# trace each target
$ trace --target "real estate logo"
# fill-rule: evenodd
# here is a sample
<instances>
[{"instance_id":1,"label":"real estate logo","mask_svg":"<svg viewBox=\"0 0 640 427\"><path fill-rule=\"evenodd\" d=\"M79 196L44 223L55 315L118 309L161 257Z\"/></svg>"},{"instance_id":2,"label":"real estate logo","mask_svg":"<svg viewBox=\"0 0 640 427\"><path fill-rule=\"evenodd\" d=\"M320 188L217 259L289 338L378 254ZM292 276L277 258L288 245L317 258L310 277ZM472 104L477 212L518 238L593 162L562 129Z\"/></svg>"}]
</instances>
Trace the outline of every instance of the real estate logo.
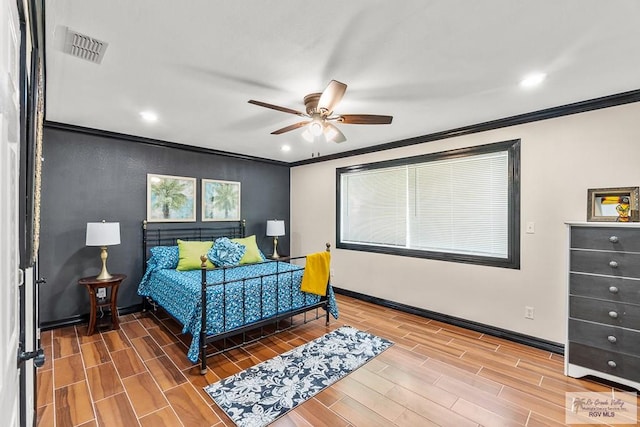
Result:
<instances>
[{"instance_id":1,"label":"real estate logo","mask_svg":"<svg viewBox=\"0 0 640 427\"><path fill-rule=\"evenodd\" d=\"M629 392L614 391L610 392L569 392L565 393L565 424L599 424L608 425L627 424L636 425L637 421L637 396L635 392Z\"/></svg>"}]
</instances>

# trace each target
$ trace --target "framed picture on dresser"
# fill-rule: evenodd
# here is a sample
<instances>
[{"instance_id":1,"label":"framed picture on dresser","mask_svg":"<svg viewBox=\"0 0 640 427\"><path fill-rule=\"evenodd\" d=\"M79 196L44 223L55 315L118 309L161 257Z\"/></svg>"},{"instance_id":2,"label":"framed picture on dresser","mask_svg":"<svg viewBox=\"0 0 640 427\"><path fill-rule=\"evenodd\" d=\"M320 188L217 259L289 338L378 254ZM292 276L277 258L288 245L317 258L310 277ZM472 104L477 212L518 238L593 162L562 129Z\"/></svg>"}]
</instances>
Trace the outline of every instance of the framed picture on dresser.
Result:
<instances>
[{"instance_id":1,"label":"framed picture on dresser","mask_svg":"<svg viewBox=\"0 0 640 427\"><path fill-rule=\"evenodd\" d=\"M587 222L637 222L640 220L638 206L639 198L639 187L616 187L614 188L606 188L588 189L587 212Z\"/></svg>"}]
</instances>

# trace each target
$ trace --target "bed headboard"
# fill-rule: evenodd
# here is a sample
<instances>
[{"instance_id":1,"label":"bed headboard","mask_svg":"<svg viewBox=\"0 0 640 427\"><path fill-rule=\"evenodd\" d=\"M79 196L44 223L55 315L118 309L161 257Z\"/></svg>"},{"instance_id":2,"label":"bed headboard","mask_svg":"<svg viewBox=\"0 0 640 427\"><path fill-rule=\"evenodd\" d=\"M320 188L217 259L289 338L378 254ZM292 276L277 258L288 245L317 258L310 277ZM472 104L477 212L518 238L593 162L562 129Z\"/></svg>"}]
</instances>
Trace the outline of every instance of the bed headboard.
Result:
<instances>
[{"instance_id":1,"label":"bed headboard","mask_svg":"<svg viewBox=\"0 0 640 427\"><path fill-rule=\"evenodd\" d=\"M219 222L199 227L191 227L177 226L165 223L150 223L146 220L142 220L143 237L142 241L143 259L143 274L146 268L146 262L150 254L149 249L156 246L170 246L177 245L177 240L189 240L212 241L220 237L239 238L245 237L246 224L245 220L230 222Z\"/></svg>"}]
</instances>

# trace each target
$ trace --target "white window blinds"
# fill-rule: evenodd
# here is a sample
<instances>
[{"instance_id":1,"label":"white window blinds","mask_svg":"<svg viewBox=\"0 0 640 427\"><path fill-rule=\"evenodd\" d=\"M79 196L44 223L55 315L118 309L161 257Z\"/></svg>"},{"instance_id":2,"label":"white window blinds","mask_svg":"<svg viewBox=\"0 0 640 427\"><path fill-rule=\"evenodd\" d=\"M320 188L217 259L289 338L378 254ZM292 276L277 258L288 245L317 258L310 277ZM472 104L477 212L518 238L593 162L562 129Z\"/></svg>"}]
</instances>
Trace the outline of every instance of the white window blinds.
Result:
<instances>
[{"instance_id":1,"label":"white window blinds","mask_svg":"<svg viewBox=\"0 0 640 427\"><path fill-rule=\"evenodd\" d=\"M348 171L340 174L340 239L341 243L402 248L420 251L461 254L504 259L509 258L509 152L505 150L486 153L449 157L442 159L382 168Z\"/></svg>"},{"instance_id":2,"label":"white window blinds","mask_svg":"<svg viewBox=\"0 0 640 427\"><path fill-rule=\"evenodd\" d=\"M407 241L406 234L407 172L405 167L365 171L342 175L342 201L341 205L343 210L342 221L343 240L357 243L405 247Z\"/></svg>"},{"instance_id":3,"label":"white window blinds","mask_svg":"<svg viewBox=\"0 0 640 427\"><path fill-rule=\"evenodd\" d=\"M422 250L459 253L505 258L508 254L508 158L507 151L412 165L408 167L409 219L409 239L407 247Z\"/></svg>"}]
</instances>

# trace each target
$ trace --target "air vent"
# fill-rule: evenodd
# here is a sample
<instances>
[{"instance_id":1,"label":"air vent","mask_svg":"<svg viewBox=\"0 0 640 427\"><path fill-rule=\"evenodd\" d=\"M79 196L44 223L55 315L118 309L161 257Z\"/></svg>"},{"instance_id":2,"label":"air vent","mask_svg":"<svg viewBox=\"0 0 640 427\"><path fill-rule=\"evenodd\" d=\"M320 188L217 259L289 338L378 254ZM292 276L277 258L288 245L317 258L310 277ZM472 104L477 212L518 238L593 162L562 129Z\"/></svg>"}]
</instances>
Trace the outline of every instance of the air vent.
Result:
<instances>
[{"instance_id":1,"label":"air vent","mask_svg":"<svg viewBox=\"0 0 640 427\"><path fill-rule=\"evenodd\" d=\"M96 63L101 63L105 53L108 43L96 39L89 36L78 33L67 28L67 33L65 42L64 51L65 52L82 59Z\"/></svg>"}]
</instances>

